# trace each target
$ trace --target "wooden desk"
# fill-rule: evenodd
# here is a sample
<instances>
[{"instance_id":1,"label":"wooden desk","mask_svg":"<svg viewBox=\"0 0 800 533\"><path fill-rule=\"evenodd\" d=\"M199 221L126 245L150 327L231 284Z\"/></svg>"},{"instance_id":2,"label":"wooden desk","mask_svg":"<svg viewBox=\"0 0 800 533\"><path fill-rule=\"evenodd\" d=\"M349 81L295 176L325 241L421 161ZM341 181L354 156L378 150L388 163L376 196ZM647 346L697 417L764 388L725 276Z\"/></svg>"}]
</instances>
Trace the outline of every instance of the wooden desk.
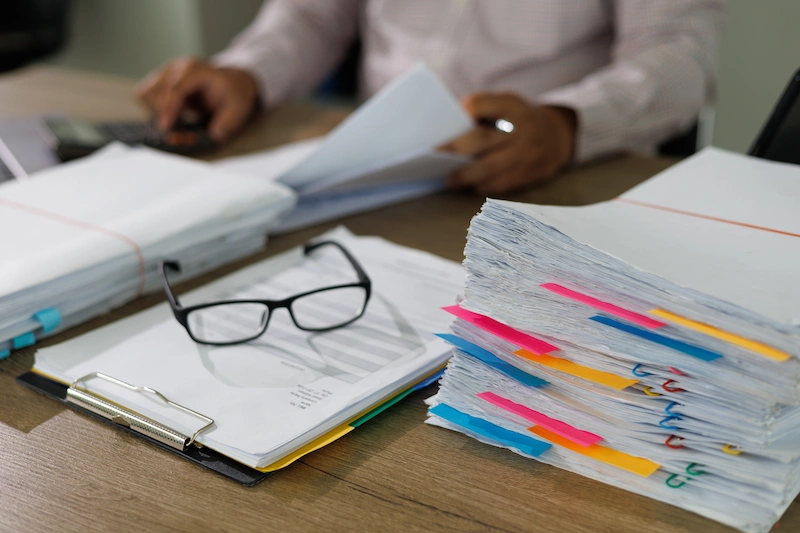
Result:
<instances>
[{"instance_id":1,"label":"wooden desk","mask_svg":"<svg viewBox=\"0 0 800 533\"><path fill-rule=\"evenodd\" d=\"M420 391L344 438L306 457L253 488L245 488L50 401L18 385L13 378L32 366L34 349L26 349L0 364L0 531L282 531L438 531L637 532L721 532L733 530L692 514L477 442L462 435L425 425L424 398L436 392L433 387ZM358 234L374 234L460 261L469 221L484 200L471 194L444 193L274 238L266 252L183 285L185 290L295 245L341 222ZM58 112L99 120L142 117L142 113L131 97L132 81L42 68L0 78L0 115ZM631 157L612 160L568 173L556 181L509 197L521 201L575 205L611 198L666 167L672 161ZM305 105L294 105L258 119L228 147L212 157L243 153L327 130L343 114ZM156 294L45 341L41 345L59 342L162 301ZM782 531L800 530L800 514L795 503L782 521Z\"/></svg>"}]
</instances>

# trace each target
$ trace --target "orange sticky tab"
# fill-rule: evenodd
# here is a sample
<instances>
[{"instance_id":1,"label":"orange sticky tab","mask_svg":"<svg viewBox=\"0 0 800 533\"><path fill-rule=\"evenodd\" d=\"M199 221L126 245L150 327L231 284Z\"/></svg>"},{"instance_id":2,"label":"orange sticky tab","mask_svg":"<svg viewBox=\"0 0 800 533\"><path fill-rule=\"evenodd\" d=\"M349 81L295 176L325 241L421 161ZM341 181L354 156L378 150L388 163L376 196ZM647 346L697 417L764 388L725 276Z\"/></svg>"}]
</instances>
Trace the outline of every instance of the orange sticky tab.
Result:
<instances>
[{"instance_id":1,"label":"orange sticky tab","mask_svg":"<svg viewBox=\"0 0 800 533\"><path fill-rule=\"evenodd\" d=\"M616 390L621 390L638 383L639 380L626 378L610 373L597 370L557 357L552 356L545 354L535 354L526 350L522 349L512 353L518 356L533 362L559 371L577 377L612 388Z\"/></svg>"},{"instance_id":2,"label":"orange sticky tab","mask_svg":"<svg viewBox=\"0 0 800 533\"><path fill-rule=\"evenodd\" d=\"M733 334L701 322L694 321L683 317L662 309L652 309L649 313L674 323L741 347L777 361L782 362L791 358L790 354L784 352L762 343Z\"/></svg>"},{"instance_id":3,"label":"orange sticky tab","mask_svg":"<svg viewBox=\"0 0 800 533\"><path fill-rule=\"evenodd\" d=\"M534 426L527 429L532 433L556 445L607 464L627 471L646 478L659 469L660 465L647 459L634 456L597 444L585 447L576 444L540 426Z\"/></svg>"}]
</instances>

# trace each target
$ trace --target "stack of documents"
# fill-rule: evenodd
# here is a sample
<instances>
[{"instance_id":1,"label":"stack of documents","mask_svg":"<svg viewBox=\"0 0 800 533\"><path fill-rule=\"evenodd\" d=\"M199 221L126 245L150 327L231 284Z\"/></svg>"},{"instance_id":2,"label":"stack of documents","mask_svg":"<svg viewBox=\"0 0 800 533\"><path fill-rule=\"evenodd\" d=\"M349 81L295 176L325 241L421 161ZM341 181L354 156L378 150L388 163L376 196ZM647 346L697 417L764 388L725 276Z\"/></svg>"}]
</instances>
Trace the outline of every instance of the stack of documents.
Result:
<instances>
[{"instance_id":1,"label":"stack of documents","mask_svg":"<svg viewBox=\"0 0 800 533\"><path fill-rule=\"evenodd\" d=\"M299 204L282 222L277 231L288 231L345 215L372 209L428 194L443 188L445 176L470 161L466 156L438 151L438 147L470 130L474 125L455 97L436 75L425 64L419 64L381 90L326 136L287 145L270 151L222 160L217 165L231 171L273 180L288 186L298 193Z\"/></svg>"},{"instance_id":2,"label":"stack of documents","mask_svg":"<svg viewBox=\"0 0 800 533\"><path fill-rule=\"evenodd\" d=\"M0 247L7 252L0 268L0 359L40 338L118 306L141 294L159 289L156 267L161 258L181 261L184 277L193 276L262 249L266 234L296 229L326 220L427 194L443 187L444 176L469 161L463 156L439 152L436 148L474 126L456 99L429 68L420 64L382 90L327 136L286 146L272 152L228 160L212 165L149 150L112 146L90 158L45 170L26 181L6 184L0 190Z\"/></svg>"},{"instance_id":3,"label":"stack of documents","mask_svg":"<svg viewBox=\"0 0 800 533\"><path fill-rule=\"evenodd\" d=\"M429 422L603 482L679 506L747 532L767 532L800 492L800 288L796 271L800 265L800 168L710 149L679 164L612 201L585 207L552 207L489 200L471 224L466 251L466 300L445 309L456 316L452 334L441 335L457 347L436 396L432 397Z\"/></svg>"},{"instance_id":4,"label":"stack of documents","mask_svg":"<svg viewBox=\"0 0 800 533\"><path fill-rule=\"evenodd\" d=\"M44 170L28 180L9 183L0 188L0 246L4 251L0 267L0 359L11 350L34 344L36 340L120 305L144 293L160 289L156 265L164 258L179 260L184 279L263 249L266 233L297 199L289 188L257 178L227 172L204 163L151 150L111 147L95 156Z\"/></svg>"},{"instance_id":5,"label":"stack of documents","mask_svg":"<svg viewBox=\"0 0 800 533\"><path fill-rule=\"evenodd\" d=\"M376 408L388 400L396 400L413 386L439 374L451 352L448 345L430 332L447 327L449 319L437 308L453 301L464 280L462 265L371 237L356 237L341 228L320 237L324 240L335 240L352 253L372 280L372 296L362 317L346 327L322 333L310 333L297 329L284 308L273 313L265 334L249 343L230 346L211 346L194 343L165 304L72 340L37 351L35 372L67 385L88 374L100 372L127 383L155 389L174 402L215 420L213 426L197 438L204 446L261 472L273 471L343 435L373 416ZM247 298L279 299L317 288L355 281L352 269L334 269L337 251L306 257L299 248L254 265L181 297L183 305ZM132 392L105 381L88 379L82 384L90 392L190 436L203 424L146 394ZM318 308L315 313L331 312L329 308Z\"/></svg>"}]
</instances>

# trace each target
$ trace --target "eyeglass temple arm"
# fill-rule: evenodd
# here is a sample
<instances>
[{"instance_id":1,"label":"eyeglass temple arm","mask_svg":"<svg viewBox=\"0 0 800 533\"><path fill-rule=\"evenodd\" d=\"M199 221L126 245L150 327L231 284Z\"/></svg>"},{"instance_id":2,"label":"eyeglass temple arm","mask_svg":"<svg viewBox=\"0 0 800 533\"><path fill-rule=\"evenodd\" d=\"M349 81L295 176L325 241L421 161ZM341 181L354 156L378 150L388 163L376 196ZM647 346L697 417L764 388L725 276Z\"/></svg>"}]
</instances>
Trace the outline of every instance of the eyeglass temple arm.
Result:
<instances>
[{"instance_id":1,"label":"eyeglass temple arm","mask_svg":"<svg viewBox=\"0 0 800 533\"><path fill-rule=\"evenodd\" d=\"M181 309L181 305L178 299L174 294L168 281L166 275L166 270L171 270L177 273L181 272L180 264L175 261L162 261L159 270L159 275L166 295L170 303L174 310Z\"/></svg>"},{"instance_id":2,"label":"eyeglass temple arm","mask_svg":"<svg viewBox=\"0 0 800 533\"><path fill-rule=\"evenodd\" d=\"M360 282L372 284L370 279L361 265L351 254L346 248L337 242L328 240L330 241L323 241L311 243L306 243L304 246L304 253L306 256L314 250L325 245L332 245L341 250L356 271Z\"/></svg>"}]
</instances>

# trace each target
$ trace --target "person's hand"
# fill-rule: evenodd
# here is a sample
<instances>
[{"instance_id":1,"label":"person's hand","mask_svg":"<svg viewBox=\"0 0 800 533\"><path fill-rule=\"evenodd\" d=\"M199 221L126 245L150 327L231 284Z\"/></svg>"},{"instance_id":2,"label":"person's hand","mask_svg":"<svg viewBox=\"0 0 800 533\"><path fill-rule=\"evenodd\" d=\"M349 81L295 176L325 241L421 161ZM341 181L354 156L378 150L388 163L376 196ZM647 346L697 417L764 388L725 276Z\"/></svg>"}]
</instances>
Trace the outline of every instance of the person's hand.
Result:
<instances>
[{"instance_id":1,"label":"person's hand","mask_svg":"<svg viewBox=\"0 0 800 533\"><path fill-rule=\"evenodd\" d=\"M500 195L546 179L555 175L571 161L574 150L577 122L575 112L565 108L531 105L514 94L478 93L465 98L463 104L468 113L474 117L477 123L488 120L504 119L514 124L513 132L507 133L488 126L479 125L469 132L443 146L444 150L475 157L474 161L450 175L447 182L453 188L474 188L478 193L488 195Z\"/></svg>"},{"instance_id":2,"label":"person's hand","mask_svg":"<svg viewBox=\"0 0 800 533\"><path fill-rule=\"evenodd\" d=\"M258 90L256 82L250 74L243 70L218 67L208 63L192 59L177 59L147 76L136 88L137 96L155 113L160 129L169 130L183 114L193 108L199 107L202 111L210 114L209 134L214 140L222 141L226 140L243 126L254 111L258 100Z\"/></svg>"}]
</instances>

